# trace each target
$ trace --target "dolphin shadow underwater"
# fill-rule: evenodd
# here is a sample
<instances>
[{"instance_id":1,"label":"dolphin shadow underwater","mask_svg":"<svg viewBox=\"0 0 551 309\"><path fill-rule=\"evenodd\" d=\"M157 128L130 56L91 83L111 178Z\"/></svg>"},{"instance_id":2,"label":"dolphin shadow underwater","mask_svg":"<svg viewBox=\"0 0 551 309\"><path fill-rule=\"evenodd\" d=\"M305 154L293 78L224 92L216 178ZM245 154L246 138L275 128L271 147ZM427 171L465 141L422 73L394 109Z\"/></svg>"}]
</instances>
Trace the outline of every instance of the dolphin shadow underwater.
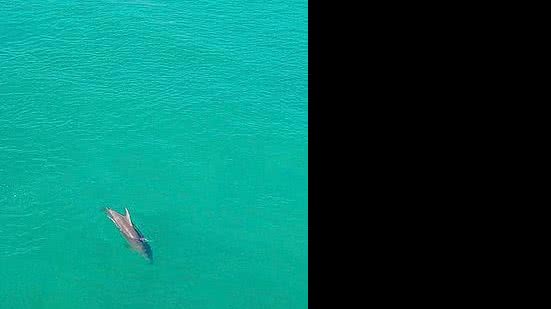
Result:
<instances>
[{"instance_id":1,"label":"dolphin shadow underwater","mask_svg":"<svg viewBox=\"0 0 551 309\"><path fill-rule=\"evenodd\" d=\"M127 208L125 208L125 216L112 209L106 207L104 210L108 217L115 225L118 228L122 235L127 241L131 248L139 253L151 264L153 263L153 258L152 251L147 239L142 234L131 220L130 214Z\"/></svg>"}]
</instances>

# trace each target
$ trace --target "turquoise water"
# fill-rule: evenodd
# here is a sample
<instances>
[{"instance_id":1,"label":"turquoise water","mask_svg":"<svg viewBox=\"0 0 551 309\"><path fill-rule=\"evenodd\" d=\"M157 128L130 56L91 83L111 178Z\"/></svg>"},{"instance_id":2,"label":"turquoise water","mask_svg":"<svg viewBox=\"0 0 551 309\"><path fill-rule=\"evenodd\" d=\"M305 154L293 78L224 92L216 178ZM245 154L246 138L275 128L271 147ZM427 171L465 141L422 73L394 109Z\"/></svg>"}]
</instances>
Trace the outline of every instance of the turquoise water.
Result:
<instances>
[{"instance_id":1,"label":"turquoise water","mask_svg":"<svg viewBox=\"0 0 551 309\"><path fill-rule=\"evenodd\" d=\"M73 1L7 1L0 8L0 308L306 308L308 303L308 197L307 1L285 1ZM125 241L100 208L107 206L122 212L127 206L136 225L150 241L155 261L152 266L125 245Z\"/></svg>"}]
</instances>

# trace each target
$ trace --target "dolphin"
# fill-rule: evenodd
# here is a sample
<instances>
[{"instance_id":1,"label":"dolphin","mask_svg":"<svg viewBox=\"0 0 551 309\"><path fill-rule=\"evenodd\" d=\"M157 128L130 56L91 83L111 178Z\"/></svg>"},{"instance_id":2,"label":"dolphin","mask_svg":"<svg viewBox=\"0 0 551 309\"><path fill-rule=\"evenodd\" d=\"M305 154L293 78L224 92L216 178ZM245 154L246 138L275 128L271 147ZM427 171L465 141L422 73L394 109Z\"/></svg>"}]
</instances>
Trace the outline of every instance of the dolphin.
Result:
<instances>
[{"instance_id":1,"label":"dolphin","mask_svg":"<svg viewBox=\"0 0 551 309\"><path fill-rule=\"evenodd\" d=\"M131 248L136 251L140 253L149 263L153 263L153 258L151 248L148 241L132 222L131 219L130 214L127 208L125 208L125 216L109 208L105 208L105 211L108 217L116 226L120 231L122 235L128 242Z\"/></svg>"}]
</instances>

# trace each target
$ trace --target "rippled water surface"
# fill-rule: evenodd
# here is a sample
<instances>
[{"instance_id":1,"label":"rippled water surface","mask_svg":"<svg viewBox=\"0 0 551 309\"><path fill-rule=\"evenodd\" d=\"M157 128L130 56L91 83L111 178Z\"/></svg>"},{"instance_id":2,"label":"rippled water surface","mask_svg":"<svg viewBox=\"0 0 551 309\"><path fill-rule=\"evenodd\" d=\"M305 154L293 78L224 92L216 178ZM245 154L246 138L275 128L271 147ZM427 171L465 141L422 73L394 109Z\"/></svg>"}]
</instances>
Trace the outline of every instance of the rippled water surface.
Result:
<instances>
[{"instance_id":1,"label":"rippled water surface","mask_svg":"<svg viewBox=\"0 0 551 309\"><path fill-rule=\"evenodd\" d=\"M162 1L9 1L0 5L0 308L307 308L307 212L308 127L307 76L307 1ZM123 213L127 206L136 225L150 241L155 260L153 266L128 248L112 222L100 210L107 205Z\"/></svg>"}]
</instances>

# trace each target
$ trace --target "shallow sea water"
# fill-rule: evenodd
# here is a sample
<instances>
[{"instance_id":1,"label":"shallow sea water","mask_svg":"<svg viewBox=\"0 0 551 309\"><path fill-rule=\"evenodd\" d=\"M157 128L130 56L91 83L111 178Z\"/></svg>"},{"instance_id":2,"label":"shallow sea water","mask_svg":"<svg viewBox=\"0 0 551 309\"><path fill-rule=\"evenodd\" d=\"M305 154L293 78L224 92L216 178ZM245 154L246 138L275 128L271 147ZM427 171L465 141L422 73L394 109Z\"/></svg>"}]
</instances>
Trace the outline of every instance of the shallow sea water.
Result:
<instances>
[{"instance_id":1,"label":"shallow sea water","mask_svg":"<svg viewBox=\"0 0 551 309\"><path fill-rule=\"evenodd\" d=\"M308 176L307 1L70 1L10 1L0 5L0 308L306 308L308 301ZM128 247L116 228L101 210L105 205L122 212L127 206L135 223L151 242L154 258L152 266Z\"/></svg>"}]
</instances>

